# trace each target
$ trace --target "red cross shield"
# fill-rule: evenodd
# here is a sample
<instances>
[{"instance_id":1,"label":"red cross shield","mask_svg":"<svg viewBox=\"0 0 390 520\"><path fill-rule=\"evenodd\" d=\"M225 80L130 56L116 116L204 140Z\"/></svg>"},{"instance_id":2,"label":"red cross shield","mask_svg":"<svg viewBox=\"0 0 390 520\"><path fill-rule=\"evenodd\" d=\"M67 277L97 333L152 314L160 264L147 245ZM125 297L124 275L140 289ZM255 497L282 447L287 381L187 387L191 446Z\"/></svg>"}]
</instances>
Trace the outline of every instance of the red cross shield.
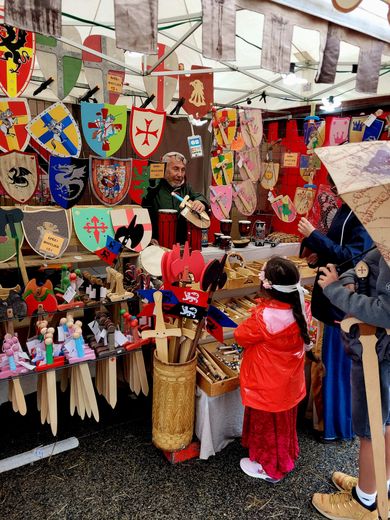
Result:
<instances>
[{"instance_id":1,"label":"red cross shield","mask_svg":"<svg viewBox=\"0 0 390 520\"><path fill-rule=\"evenodd\" d=\"M164 131L166 118L166 113L148 109L142 109L133 106L131 111L130 122L130 139L132 147L136 154L144 159L150 157L156 150L160 144L162 136Z\"/></svg>"}]
</instances>

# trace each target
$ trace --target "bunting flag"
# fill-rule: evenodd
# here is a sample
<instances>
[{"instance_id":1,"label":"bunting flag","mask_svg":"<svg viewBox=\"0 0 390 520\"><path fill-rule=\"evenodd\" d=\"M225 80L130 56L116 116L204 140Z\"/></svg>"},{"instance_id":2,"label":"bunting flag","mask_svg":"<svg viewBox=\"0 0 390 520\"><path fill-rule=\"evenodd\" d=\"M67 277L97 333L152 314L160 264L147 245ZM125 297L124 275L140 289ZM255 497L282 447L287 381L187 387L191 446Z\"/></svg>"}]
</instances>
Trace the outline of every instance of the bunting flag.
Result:
<instances>
[{"instance_id":1,"label":"bunting flag","mask_svg":"<svg viewBox=\"0 0 390 520\"><path fill-rule=\"evenodd\" d=\"M365 125L364 127L364 131L362 141L374 141L379 140L381 134L385 123L385 121L381 119L377 118L369 126Z\"/></svg>"},{"instance_id":2,"label":"bunting flag","mask_svg":"<svg viewBox=\"0 0 390 520\"><path fill-rule=\"evenodd\" d=\"M62 16L61 7L61 0L5 0L5 22L10 25L36 33L58 37L62 35L61 28L62 30L61 20Z\"/></svg>"},{"instance_id":3,"label":"bunting flag","mask_svg":"<svg viewBox=\"0 0 390 520\"><path fill-rule=\"evenodd\" d=\"M30 136L26 130L26 126L31 117L28 103L26 99L22 99L0 98L0 150L4 152L8 152L13 150L18 151L24 151L30 141Z\"/></svg>"},{"instance_id":4,"label":"bunting flag","mask_svg":"<svg viewBox=\"0 0 390 520\"><path fill-rule=\"evenodd\" d=\"M179 98L185 98L183 109L189 114L199 119L206 115L212 109L214 97L214 77L213 72L203 72L201 73L188 75L179 75ZM206 67L197 65L192 65L190 70L203 69Z\"/></svg>"},{"instance_id":5,"label":"bunting flag","mask_svg":"<svg viewBox=\"0 0 390 520\"><path fill-rule=\"evenodd\" d=\"M351 117L349 131L349 143L357 142L361 142L363 139L363 135L366 128L364 124L368 116L366 115L361 116L355 116Z\"/></svg>"},{"instance_id":6,"label":"bunting flag","mask_svg":"<svg viewBox=\"0 0 390 520\"><path fill-rule=\"evenodd\" d=\"M216 60L236 60L235 42L236 26L236 4L235 0L224 0L224 2L212 0L202 0L202 53L204 57Z\"/></svg>"},{"instance_id":7,"label":"bunting flag","mask_svg":"<svg viewBox=\"0 0 390 520\"><path fill-rule=\"evenodd\" d=\"M157 54L158 6L158 0L144 0L140 3L139 0L114 0L115 26L116 43L117 47L123 49L144 54Z\"/></svg>"},{"instance_id":8,"label":"bunting flag","mask_svg":"<svg viewBox=\"0 0 390 520\"><path fill-rule=\"evenodd\" d=\"M229 317L216 307L212 305L210 305L208 310L206 324L206 328L208 332L220 342L222 343L224 342L223 327L236 328L237 324Z\"/></svg>"},{"instance_id":9,"label":"bunting flag","mask_svg":"<svg viewBox=\"0 0 390 520\"><path fill-rule=\"evenodd\" d=\"M103 261L112 267L119 256L122 249L122 244L111 237L107 235L106 243L105 247L95 251L95 254Z\"/></svg>"}]
</instances>

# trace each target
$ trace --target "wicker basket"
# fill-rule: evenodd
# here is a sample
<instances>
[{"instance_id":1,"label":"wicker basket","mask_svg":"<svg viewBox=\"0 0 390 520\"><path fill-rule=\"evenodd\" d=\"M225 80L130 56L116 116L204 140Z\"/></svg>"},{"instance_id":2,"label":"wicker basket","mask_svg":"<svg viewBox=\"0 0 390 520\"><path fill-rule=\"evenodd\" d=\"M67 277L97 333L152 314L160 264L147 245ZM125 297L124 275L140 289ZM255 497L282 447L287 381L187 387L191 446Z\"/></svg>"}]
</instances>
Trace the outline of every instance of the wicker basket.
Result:
<instances>
[{"instance_id":1,"label":"wicker basket","mask_svg":"<svg viewBox=\"0 0 390 520\"><path fill-rule=\"evenodd\" d=\"M170 452L176 451L184 448L190 444L193 436L195 409L196 367L197 362L196 357L186 363L176 364L166 363L158 359L155 351L154 356L153 385L152 424L152 442L159 449Z\"/></svg>"},{"instance_id":2,"label":"wicker basket","mask_svg":"<svg viewBox=\"0 0 390 520\"><path fill-rule=\"evenodd\" d=\"M228 276L228 280L227 285L224 287L230 289L250 286L259 285L258 272L246 266L245 261L241 254L234 252L228 254L225 266L225 270ZM237 259L233 262L233 258Z\"/></svg>"}]
</instances>

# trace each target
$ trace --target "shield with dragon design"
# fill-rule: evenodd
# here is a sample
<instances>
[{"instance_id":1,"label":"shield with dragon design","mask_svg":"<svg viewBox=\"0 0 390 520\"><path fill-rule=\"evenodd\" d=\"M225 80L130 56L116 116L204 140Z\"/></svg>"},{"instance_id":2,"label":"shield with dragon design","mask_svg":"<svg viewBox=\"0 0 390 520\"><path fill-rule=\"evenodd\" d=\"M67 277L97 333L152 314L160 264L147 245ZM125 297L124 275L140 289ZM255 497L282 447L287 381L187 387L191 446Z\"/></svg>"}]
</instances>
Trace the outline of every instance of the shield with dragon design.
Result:
<instances>
[{"instance_id":1,"label":"shield with dragon design","mask_svg":"<svg viewBox=\"0 0 390 520\"><path fill-rule=\"evenodd\" d=\"M108 157L114 154L121 146L125 138L127 125L127 107L119 105L100 104L81 102L81 118L84 137L90 147L94 152L103 157Z\"/></svg>"},{"instance_id":2,"label":"shield with dragon design","mask_svg":"<svg viewBox=\"0 0 390 520\"><path fill-rule=\"evenodd\" d=\"M97 199L104 204L109 206L113 206L121 202L129 192L131 180L131 165L132 159L124 159L114 158L104 159L97 157L90 156L90 180L93 192Z\"/></svg>"},{"instance_id":3,"label":"shield with dragon design","mask_svg":"<svg viewBox=\"0 0 390 520\"><path fill-rule=\"evenodd\" d=\"M150 173L148 165L149 164L148 160L133 159L132 164L132 173L130 189L129 193L132 201L137 204L141 205L143 196L146 192L149 185L149 177Z\"/></svg>"},{"instance_id":4,"label":"shield with dragon design","mask_svg":"<svg viewBox=\"0 0 390 520\"><path fill-rule=\"evenodd\" d=\"M0 155L0 181L3 188L7 195L15 201L19 203L25 203L31 199L37 189L38 181L38 163L36 154L17 151L13 151L8 153Z\"/></svg>"},{"instance_id":5,"label":"shield with dragon design","mask_svg":"<svg viewBox=\"0 0 390 520\"><path fill-rule=\"evenodd\" d=\"M70 157L64 158L51 156L49 163L49 182L51 195L56 203L65 209L69 209L78 203L82 197L88 184L89 168L89 159L83 159Z\"/></svg>"},{"instance_id":6,"label":"shield with dragon design","mask_svg":"<svg viewBox=\"0 0 390 520\"><path fill-rule=\"evenodd\" d=\"M4 152L8 152L13 150L18 151L22 151L27 147L30 137L26 129L26 125L30 120L31 117L28 103L26 99L18 99L4 98L0 100L0 150Z\"/></svg>"},{"instance_id":7,"label":"shield with dragon design","mask_svg":"<svg viewBox=\"0 0 390 520\"><path fill-rule=\"evenodd\" d=\"M0 25L0 87L6 95L12 98L20 96L26 88L30 80L33 71L35 58L35 33L10 26L11 25Z\"/></svg>"},{"instance_id":8,"label":"shield with dragon design","mask_svg":"<svg viewBox=\"0 0 390 520\"><path fill-rule=\"evenodd\" d=\"M64 209L34 206L23 206L23 220L22 224L25 237L30 246L35 252L44 257L57 258L61 257L66 250L69 244L72 232L72 221L69 213ZM56 244L55 253L51 253L44 245L51 243Z\"/></svg>"},{"instance_id":9,"label":"shield with dragon design","mask_svg":"<svg viewBox=\"0 0 390 520\"><path fill-rule=\"evenodd\" d=\"M148 210L146 208L138 207L129 207L125 208L112 209L111 213L111 220L116 234L120 228L124 228L124 233L132 221L135 216L136 218L132 228L142 226L143 230L143 233L135 233L130 238L131 240L127 241L126 246L129 249L139 252L146 248L149 245L152 238L152 226ZM134 240L135 236L138 239Z\"/></svg>"},{"instance_id":10,"label":"shield with dragon design","mask_svg":"<svg viewBox=\"0 0 390 520\"><path fill-rule=\"evenodd\" d=\"M115 233L111 221L111 209L103 206L78 206L72 208L73 223L76 234L79 240L85 248L92 252L105 247L106 245L107 237L114 237Z\"/></svg>"}]
</instances>

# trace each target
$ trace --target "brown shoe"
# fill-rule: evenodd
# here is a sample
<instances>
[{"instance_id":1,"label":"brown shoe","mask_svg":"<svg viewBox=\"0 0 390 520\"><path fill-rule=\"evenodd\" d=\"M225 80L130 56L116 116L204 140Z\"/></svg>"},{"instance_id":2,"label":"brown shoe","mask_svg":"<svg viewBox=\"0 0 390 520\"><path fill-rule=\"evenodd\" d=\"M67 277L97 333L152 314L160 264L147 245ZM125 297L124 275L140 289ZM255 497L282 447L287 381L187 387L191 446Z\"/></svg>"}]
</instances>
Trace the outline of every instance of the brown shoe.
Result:
<instances>
[{"instance_id":1,"label":"brown shoe","mask_svg":"<svg viewBox=\"0 0 390 520\"><path fill-rule=\"evenodd\" d=\"M347 520L378 520L378 514L377 510L371 511L365 508L356 501L350 493L344 491L339 493L329 494L323 494L317 493L313 495L312 502L313 505L322 515L331 520L336 520L340 519Z\"/></svg>"},{"instance_id":2,"label":"brown shoe","mask_svg":"<svg viewBox=\"0 0 390 520\"><path fill-rule=\"evenodd\" d=\"M332 475L332 481L336 488L340 490L340 491L344 491L351 492L353 487L356 487L358 483L358 478L349 475L341 472L336 471Z\"/></svg>"}]
</instances>

